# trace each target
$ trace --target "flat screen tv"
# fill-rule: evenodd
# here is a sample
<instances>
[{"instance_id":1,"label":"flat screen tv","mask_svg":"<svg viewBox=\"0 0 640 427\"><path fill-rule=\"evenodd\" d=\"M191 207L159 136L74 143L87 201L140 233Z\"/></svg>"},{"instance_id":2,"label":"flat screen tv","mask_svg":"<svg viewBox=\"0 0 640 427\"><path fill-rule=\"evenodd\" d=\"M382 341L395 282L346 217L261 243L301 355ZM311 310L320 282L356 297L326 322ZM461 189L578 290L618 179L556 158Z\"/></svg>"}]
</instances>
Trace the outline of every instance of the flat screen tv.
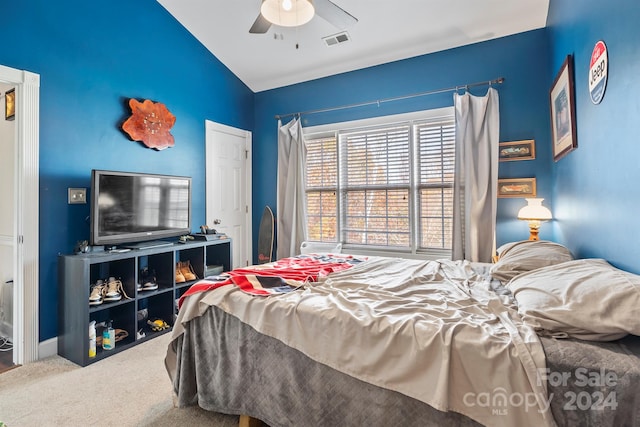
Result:
<instances>
[{"instance_id":1,"label":"flat screen tv","mask_svg":"<svg viewBox=\"0 0 640 427\"><path fill-rule=\"evenodd\" d=\"M191 177L99 170L92 170L91 189L91 220L90 241L92 245L117 245L130 242L144 242L184 235L191 232Z\"/></svg>"}]
</instances>

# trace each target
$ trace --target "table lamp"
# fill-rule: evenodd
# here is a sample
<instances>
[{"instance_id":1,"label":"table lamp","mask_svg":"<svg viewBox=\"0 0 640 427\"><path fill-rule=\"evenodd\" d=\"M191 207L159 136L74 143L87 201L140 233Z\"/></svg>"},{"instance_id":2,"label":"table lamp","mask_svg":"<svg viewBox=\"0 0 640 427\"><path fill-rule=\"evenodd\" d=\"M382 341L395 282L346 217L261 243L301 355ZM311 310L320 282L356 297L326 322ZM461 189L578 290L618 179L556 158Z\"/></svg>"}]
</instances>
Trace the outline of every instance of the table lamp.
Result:
<instances>
[{"instance_id":1,"label":"table lamp","mask_svg":"<svg viewBox=\"0 0 640 427\"><path fill-rule=\"evenodd\" d=\"M542 205L543 198L526 198L528 204L519 210L518 215L518 219L528 221L530 232L529 240L539 240L539 228L542 222L552 219L552 215L549 209Z\"/></svg>"}]
</instances>

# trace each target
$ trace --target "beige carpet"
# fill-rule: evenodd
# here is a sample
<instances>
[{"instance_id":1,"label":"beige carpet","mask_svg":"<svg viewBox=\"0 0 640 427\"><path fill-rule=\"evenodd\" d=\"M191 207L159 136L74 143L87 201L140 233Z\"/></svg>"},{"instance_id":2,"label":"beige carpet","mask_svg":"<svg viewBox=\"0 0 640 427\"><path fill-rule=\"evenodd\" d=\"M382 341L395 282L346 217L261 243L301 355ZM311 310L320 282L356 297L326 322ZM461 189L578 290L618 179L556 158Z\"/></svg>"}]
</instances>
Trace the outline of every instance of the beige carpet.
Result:
<instances>
[{"instance_id":1,"label":"beige carpet","mask_svg":"<svg viewBox=\"0 0 640 427\"><path fill-rule=\"evenodd\" d=\"M188 426L238 427L238 417L209 412L196 407L184 408L174 408L171 383L164 366L164 358L170 335L166 334L83 368L57 356L16 368L0 375L0 419L7 427L84 426Z\"/></svg>"}]
</instances>

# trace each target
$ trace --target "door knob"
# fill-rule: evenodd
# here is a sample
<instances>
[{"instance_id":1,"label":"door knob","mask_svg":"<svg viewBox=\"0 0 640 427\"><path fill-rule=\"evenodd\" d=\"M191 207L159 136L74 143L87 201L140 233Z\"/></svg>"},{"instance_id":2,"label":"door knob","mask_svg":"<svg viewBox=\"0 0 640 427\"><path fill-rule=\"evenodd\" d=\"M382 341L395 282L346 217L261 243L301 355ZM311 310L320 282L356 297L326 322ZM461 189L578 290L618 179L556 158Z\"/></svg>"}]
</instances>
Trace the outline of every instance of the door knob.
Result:
<instances>
[{"instance_id":1,"label":"door knob","mask_svg":"<svg viewBox=\"0 0 640 427\"><path fill-rule=\"evenodd\" d=\"M216 225L221 223L222 221L219 219L214 219L213 224Z\"/></svg>"}]
</instances>

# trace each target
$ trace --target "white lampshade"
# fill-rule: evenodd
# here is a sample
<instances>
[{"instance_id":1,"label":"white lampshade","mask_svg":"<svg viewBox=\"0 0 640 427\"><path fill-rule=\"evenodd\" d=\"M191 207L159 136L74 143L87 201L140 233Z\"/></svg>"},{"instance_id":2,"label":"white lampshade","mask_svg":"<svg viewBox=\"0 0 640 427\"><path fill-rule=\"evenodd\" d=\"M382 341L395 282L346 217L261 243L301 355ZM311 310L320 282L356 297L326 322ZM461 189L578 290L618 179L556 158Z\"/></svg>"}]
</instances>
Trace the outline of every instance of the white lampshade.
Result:
<instances>
[{"instance_id":1,"label":"white lampshade","mask_svg":"<svg viewBox=\"0 0 640 427\"><path fill-rule=\"evenodd\" d=\"M552 215L549 209L542 205L543 198L526 198L528 205L520 209L518 213L518 219L523 220L535 220L544 221L552 219Z\"/></svg>"},{"instance_id":2,"label":"white lampshade","mask_svg":"<svg viewBox=\"0 0 640 427\"><path fill-rule=\"evenodd\" d=\"M311 20L315 13L315 9L311 0L263 0L261 7L261 13L263 17L273 24L286 27L293 27L303 25Z\"/></svg>"}]
</instances>

